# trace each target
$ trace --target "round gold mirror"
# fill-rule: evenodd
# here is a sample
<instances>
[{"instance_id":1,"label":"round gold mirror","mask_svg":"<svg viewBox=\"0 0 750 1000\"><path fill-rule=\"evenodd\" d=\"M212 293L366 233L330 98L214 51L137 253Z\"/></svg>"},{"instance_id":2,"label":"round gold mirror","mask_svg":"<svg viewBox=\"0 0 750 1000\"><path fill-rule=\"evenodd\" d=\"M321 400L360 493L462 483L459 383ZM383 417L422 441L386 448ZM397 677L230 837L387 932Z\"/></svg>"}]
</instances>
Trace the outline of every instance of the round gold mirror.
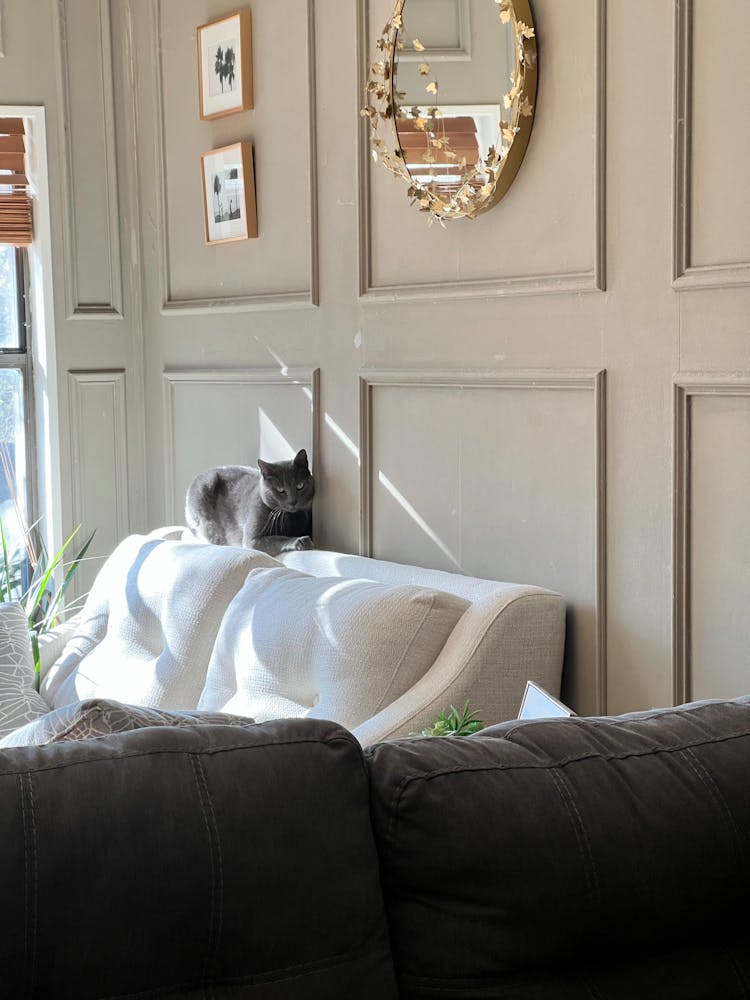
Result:
<instances>
[{"instance_id":1,"label":"round gold mirror","mask_svg":"<svg viewBox=\"0 0 750 1000\"><path fill-rule=\"evenodd\" d=\"M536 96L537 68L535 34L529 0L397 0L393 14L377 42L377 54L366 85L366 104L361 113L369 119L372 157L408 183L408 196L431 219L473 218L495 205L508 190L520 167L530 137Z\"/></svg>"}]
</instances>

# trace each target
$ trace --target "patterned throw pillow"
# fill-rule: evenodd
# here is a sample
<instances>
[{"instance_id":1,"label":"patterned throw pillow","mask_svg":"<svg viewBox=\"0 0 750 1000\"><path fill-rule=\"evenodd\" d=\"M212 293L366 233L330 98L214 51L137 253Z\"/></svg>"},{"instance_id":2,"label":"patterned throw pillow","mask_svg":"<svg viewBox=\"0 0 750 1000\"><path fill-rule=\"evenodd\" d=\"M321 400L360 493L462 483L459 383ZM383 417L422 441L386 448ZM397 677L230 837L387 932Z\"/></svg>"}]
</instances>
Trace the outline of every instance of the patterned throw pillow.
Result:
<instances>
[{"instance_id":1,"label":"patterned throw pillow","mask_svg":"<svg viewBox=\"0 0 750 1000\"><path fill-rule=\"evenodd\" d=\"M0 603L0 736L5 736L49 711L49 706L34 688L35 670L27 620L23 607L18 602Z\"/></svg>"},{"instance_id":2,"label":"patterned throw pillow","mask_svg":"<svg viewBox=\"0 0 750 1000\"><path fill-rule=\"evenodd\" d=\"M114 701L101 699L93 699L70 704L50 712L3 738L0 742L0 748L27 746L37 746L71 740L86 740L147 727L160 726L226 725L239 726L253 725L254 720L246 717L213 712L189 711L172 711L128 705Z\"/></svg>"}]
</instances>

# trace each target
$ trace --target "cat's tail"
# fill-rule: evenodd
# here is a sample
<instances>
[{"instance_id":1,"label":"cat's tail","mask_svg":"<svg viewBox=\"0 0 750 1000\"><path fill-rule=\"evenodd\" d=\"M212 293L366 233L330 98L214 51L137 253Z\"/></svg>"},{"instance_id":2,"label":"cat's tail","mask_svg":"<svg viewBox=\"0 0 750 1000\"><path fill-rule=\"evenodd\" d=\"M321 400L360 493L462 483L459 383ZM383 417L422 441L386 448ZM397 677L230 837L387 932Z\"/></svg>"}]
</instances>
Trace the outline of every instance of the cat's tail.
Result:
<instances>
[{"instance_id":1,"label":"cat's tail","mask_svg":"<svg viewBox=\"0 0 750 1000\"><path fill-rule=\"evenodd\" d=\"M219 498L226 494L226 484L217 469L207 474L202 486L202 491L203 501L206 506L210 507L212 511L215 511Z\"/></svg>"},{"instance_id":2,"label":"cat's tail","mask_svg":"<svg viewBox=\"0 0 750 1000\"><path fill-rule=\"evenodd\" d=\"M187 525L196 536L210 542L221 544L214 529L216 509L220 498L226 495L226 484L217 470L212 470L195 479L189 488L186 499L185 514Z\"/></svg>"}]
</instances>

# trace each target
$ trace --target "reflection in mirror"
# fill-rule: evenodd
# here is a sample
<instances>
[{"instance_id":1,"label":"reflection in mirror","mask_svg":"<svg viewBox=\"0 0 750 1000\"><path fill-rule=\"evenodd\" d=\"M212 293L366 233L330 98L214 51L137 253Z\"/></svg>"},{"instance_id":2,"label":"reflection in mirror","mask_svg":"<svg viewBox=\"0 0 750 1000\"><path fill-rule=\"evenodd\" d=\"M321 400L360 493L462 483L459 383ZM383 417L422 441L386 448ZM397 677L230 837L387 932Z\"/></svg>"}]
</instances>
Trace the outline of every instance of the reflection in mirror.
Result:
<instances>
[{"instance_id":1,"label":"reflection in mirror","mask_svg":"<svg viewBox=\"0 0 750 1000\"><path fill-rule=\"evenodd\" d=\"M414 179L436 191L444 199L451 199L466 181L477 191L491 179L485 166L490 150L497 142L501 123L500 98L508 89L515 65L514 33L511 21L501 22L496 4L482 0L437 2L433 0L410 0L404 9L394 62L393 78L396 128L407 169ZM450 59L451 43L457 58Z\"/></svg>"},{"instance_id":2,"label":"reflection in mirror","mask_svg":"<svg viewBox=\"0 0 750 1000\"><path fill-rule=\"evenodd\" d=\"M476 216L496 203L508 189L524 155L531 128L536 86L536 49L529 0L400 0L377 45L379 56L372 65L366 92L369 105L361 111L370 121L373 158L409 182L408 194L432 218L445 219ZM390 143L381 135L381 126L396 128Z\"/></svg>"}]
</instances>

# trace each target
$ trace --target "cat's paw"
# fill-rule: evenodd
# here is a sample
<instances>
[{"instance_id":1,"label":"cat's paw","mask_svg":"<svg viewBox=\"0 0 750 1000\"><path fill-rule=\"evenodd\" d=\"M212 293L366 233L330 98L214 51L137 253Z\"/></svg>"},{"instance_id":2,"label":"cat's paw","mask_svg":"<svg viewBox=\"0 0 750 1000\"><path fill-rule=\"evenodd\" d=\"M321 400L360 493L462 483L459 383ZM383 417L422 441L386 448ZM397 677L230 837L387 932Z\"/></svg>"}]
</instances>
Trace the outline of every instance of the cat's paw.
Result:
<instances>
[{"instance_id":1,"label":"cat's paw","mask_svg":"<svg viewBox=\"0 0 750 1000\"><path fill-rule=\"evenodd\" d=\"M293 550L309 550L314 548L314 543L310 536L302 536L295 539L293 545Z\"/></svg>"}]
</instances>

